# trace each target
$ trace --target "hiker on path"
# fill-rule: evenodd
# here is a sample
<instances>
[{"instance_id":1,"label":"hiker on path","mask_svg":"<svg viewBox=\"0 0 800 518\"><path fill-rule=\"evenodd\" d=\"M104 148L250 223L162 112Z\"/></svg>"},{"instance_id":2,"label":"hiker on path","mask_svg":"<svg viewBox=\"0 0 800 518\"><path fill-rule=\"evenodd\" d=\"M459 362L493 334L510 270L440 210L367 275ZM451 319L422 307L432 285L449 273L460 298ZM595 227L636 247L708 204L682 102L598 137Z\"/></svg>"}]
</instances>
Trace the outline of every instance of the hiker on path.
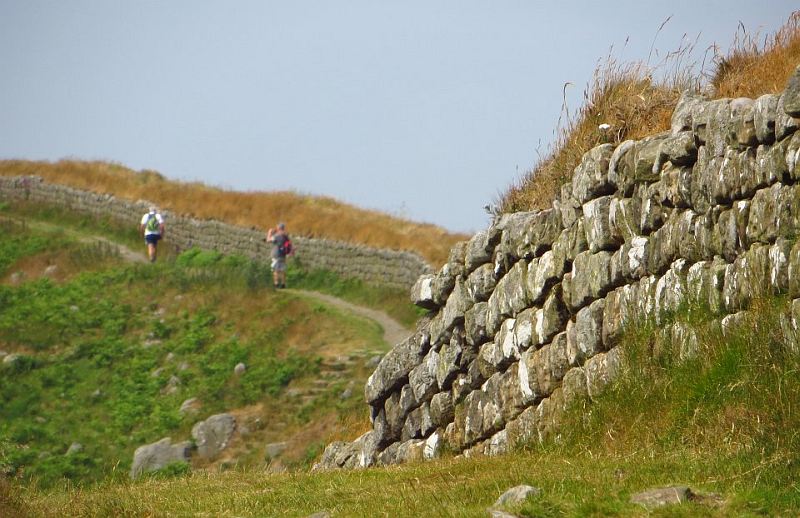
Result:
<instances>
[{"instance_id":1,"label":"hiker on path","mask_svg":"<svg viewBox=\"0 0 800 518\"><path fill-rule=\"evenodd\" d=\"M266 241L272 244L271 257L271 267L273 274L273 283L275 288L286 288L286 258L293 253L291 242L289 236L286 231L284 223L278 223L277 227L268 229Z\"/></svg>"},{"instance_id":2,"label":"hiker on path","mask_svg":"<svg viewBox=\"0 0 800 518\"><path fill-rule=\"evenodd\" d=\"M158 241L164 237L165 230L164 219L155 206L150 206L148 212L142 217L139 228L141 234L144 238L147 246L148 255L150 262L156 262L157 247Z\"/></svg>"}]
</instances>

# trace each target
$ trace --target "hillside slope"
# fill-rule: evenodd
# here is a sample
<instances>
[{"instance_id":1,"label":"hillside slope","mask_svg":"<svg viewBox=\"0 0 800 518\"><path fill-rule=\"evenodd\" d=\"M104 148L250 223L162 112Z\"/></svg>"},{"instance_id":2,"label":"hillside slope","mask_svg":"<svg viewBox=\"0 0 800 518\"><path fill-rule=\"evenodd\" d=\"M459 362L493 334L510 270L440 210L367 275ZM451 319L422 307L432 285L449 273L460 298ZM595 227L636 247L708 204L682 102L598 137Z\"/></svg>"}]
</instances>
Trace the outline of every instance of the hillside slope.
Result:
<instances>
[{"instance_id":1,"label":"hillside slope","mask_svg":"<svg viewBox=\"0 0 800 518\"><path fill-rule=\"evenodd\" d=\"M299 289L277 292L270 287L269 272L261 265L239 258L194 251L153 264L143 264L144 250L135 252L113 232L107 237L97 235L102 229L74 222L65 214L34 217L30 208L17 213L6 206L0 217L4 237L0 242L0 368L0 390L4 404L0 410L0 464L6 474L48 486L66 476L76 484L127 475L135 447L169 436L188 440L194 423L223 411L237 418L237 430L224 454L208 459L192 459L193 468L215 468L221 465L270 467L274 470L307 465L326 441L367 418L359 410L369 362L388 348L381 325L356 314L357 306ZM291 275L299 288L313 287L303 275ZM280 443L280 452L265 456L266 444ZM401 333L402 326L384 314L382 321ZM242 375L233 372L239 362L247 367Z\"/></svg>"}]
</instances>

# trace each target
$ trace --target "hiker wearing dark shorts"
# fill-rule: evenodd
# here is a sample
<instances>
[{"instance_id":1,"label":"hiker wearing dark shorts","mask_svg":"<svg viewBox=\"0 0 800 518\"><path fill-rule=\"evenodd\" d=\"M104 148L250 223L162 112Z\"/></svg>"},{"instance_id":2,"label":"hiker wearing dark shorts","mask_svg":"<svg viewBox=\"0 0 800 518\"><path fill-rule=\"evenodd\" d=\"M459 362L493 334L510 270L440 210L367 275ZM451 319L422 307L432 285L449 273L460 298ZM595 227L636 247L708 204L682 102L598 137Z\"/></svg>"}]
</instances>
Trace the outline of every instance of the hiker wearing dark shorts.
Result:
<instances>
[{"instance_id":1,"label":"hiker wearing dark shorts","mask_svg":"<svg viewBox=\"0 0 800 518\"><path fill-rule=\"evenodd\" d=\"M157 248L158 241L164 237L165 229L164 220L161 214L158 212L156 207L151 206L148 212L142 217L139 229L142 236L144 237L150 262L156 262Z\"/></svg>"},{"instance_id":2,"label":"hiker wearing dark shorts","mask_svg":"<svg viewBox=\"0 0 800 518\"><path fill-rule=\"evenodd\" d=\"M274 228L270 228L267 233L266 241L272 244L271 257L271 267L273 274L273 283L275 288L286 288L286 257L292 253L290 238L286 232L284 223L280 223Z\"/></svg>"}]
</instances>

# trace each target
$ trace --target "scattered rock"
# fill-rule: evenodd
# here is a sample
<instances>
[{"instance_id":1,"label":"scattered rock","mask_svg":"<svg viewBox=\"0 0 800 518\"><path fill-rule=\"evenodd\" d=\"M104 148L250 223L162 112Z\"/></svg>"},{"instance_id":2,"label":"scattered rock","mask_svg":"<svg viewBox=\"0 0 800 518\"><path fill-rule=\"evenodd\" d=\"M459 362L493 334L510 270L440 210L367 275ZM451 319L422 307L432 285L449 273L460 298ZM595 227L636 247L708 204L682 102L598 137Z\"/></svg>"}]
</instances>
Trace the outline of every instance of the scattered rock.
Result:
<instances>
[{"instance_id":1,"label":"scattered rock","mask_svg":"<svg viewBox=\"0 0 800 518\"><path fill-rule=\"evenodd\" d=\"M278 457L286 450L287 446L287 442L278 442L274 443L270 443L265 446L265 457L268 461L274 459Z\"/></svg>"},{"instance_id":2,"label":"scattered rock","mask_svg":"<svg viewBox=\"0 0 800 518\"><path fill-rule=\"evenodd\" d=\"M306 518L330 518L331 514L326 511L322 511L311 514Z\"/></svg>"},{"instance_id":3,"label":"scattered rock","mask_svg":"<svg viewBox=\"0 0 800 518\"><path fill-rule=\"evenodd\" d=\"M382 355L376 355L372 357L365 363L366 368L372 369L376 368L380 363L380 362L383 357Z\"/></svg>"},{"instance_id":4,"label":"scattered rock","mask_svg":"<svg viewBox=\"0 0 800 518\"><path fill-rule=\"evenodd\" d=\"M170 362L174 360L175 356L176 355L172 352L171 352L166 355L165 360L166 362Z\"/></svg>"},{"instance_id":5,"label":"scattered rock","mask_svg":"<svg viewBox=\"0 0 800 518\"><path fill-rule=\"evenodd\" d=\"M228 446L230 440L236 427L236 420L231 414L218 414L208 418L206 421L201 421L194 425L191 433L197 446L199 456L205 458L211 458L215 457Z\"/></svg>"},{"instance_id":6,"label":"scattered rock","mask_svg":"<svg viewBox=\"0 0 800 518\"><path fill-rule=\"evenodd\" d=\"M689 488L685 486L670 486L672 487L656 488L632 495L630 501L632 503L641 505L648 509L651 509L668 505L682 504L692 499L693 494Z\"/></svg>"},{"instance_id":7,"label":"scattered rock","mask_svg":"<svg viewBox=\"0 0 800 518\"><path fill-rule=\"evenodd\" d=\"M190 367L190 365L186 362L181 362L178 367L178 370L181 371L185 371L189 369Z\"/></svg>"},{"instance_id":8,"label":"scattered rock","mask_svg":"<svg viewBox=\"0 0 800 518\"><path fill-rule=\"evenodd\" d=\"M519 485L508 490L501 495L491 508L496 508L503 507L507 505L513 505L521 503L529 497L537 495L542 491L540 489L527 485Z\"/></svg>"},{"instance_id":9,"label":"scattered rock","mask_svg":"<svg viewBox=\"0 0 800 518\"><path fill-rule=\"evenodd\" d=\"M101 390L100 389L96 389L92 394L91 397L94 399L99 399L103 394Z\"/></svg>"},{"instance_id":10,"label":"scattered rock","mask_svg":"<svg viewBox=\"0 0 800 518\"><path fill-rule=\"evenodd\" d=\"M56 273L58 269L57 265L50 265L45 268L43 275L48 277L52 276Z\"/></svg>"},{"instance_id":11,"label":"scattered rock","mask_svg":"<svg viewBox=\"0 0 800 518\"><path fill-rule=\"evenodd\" d=\"M341 393L339 397L341 400L345 400L350 398L351 397L353 392L352 390L353 389L348 387Z\"/></svg>"},{"instance_id":12,"label":"scattered rock","mask_svg":"<svg viewBox=\"0 0 800 518\"><path fill-rule=\"evenodd\" d=\"M234 374L238 376L242 375L246 370L246 368L245 364L240 362L234 368Z\"/></svg>"},{"instance_id":13,"label":"scattered rock","mask_svg":"<svg viewBox=\"0 0 800 518\"><path fill-rule=\"evenodd\" d=\"M66 450L66 455L71 455L82 452L84 450L84 446L80 443L76 442L73 442L69 447L67 451Z\"/></svg>"},{"instance_id":14,"label":"scattered rock","mask_svg":"<svg viewBox=\"0 0 800 518\"><path fill-rule=\"evenodd\" d=\"M162 373L164 369L160 367L151 372L151 376L152 378L156 378L160 376Z\"/></svg>"},{"instance_id":15,"label":"scattered rock","mask_svg":"<svg viewBox=\"0 0 800 518\"><path fill-rule=\"evenodd\" d=\"M70 308L71 311L74 312L78 312L80 310L79 306L75 305L71 305Z\"/></svg>"},{"instance_id":16,"label":"scattered rock","mask_svg":"<svg viewBox=\"0 0 800 518\"><path fill-rule=\"evenodd\" d=\"M45 418L41 416L36 416L34 419L35 422L41 424L43 424L47 422L46 418Z\"/></svg>"},{"instance_id":17,"label":"scattered rock","mask_svg":"<svg viewBox=\"0 0 800 518\"><path fill-rule=\"evenodd\" d=\"M157 442L137 448L135 452L130 473L130 477L134 479L144 473L149 472L156 471L163 468L169 464L177 462L186 462L190 459L191 443L187 441L172 445L170 438L166 437Z\"/></svg>"},{"instance_id":18,"label":"scattered rock","mask_svg":"<svg viewBox=\"0 0 800 518\"><path fill-rule=\"evenodd\" d=\"M174 375L172 375L169 379L165 387L162 389L161 393L165 395L169 395L174 394L178 391L181 383L179 378Z\"/></svg>"},{"instance_id":19,"label":"scattered rock","mask_svg":"<svg viewBox=\"0 0 800 518\"><path fill-rule=\"evenodd\" d=\"M24 272L15 272L10 275L9 280L12 285L16 285L21 284L24 280L25 276Z\"/></svg>"},{"instance_id":20,"label":"scattered rock","mask_svg":"<svg viewBox=\"0 0 800 518\"><path fill-rule=\"evenodd\" d=\"M199 411L202 405L199 399L194 397L187 399L182 403L178 412L184 415L189 414L193 414Z\"/></svg>"},{"instance_id":21,"label":"scattered rock","mask_svg":"<svg viewBox=\"0 0 800 518\"><path fill-rule=\"evenodd\" d=\"M6 364L11 364L17 361L18 360L20 356L17 354L12 353L7 355L3 358L3 363Z\"/></svg>"},{"instance_id":22,"label":"scattered rock","mask_svg":"<svg viewBox=\"0 0 800 518\"><path fill-rule=\"evenodd\" d=\"M0 350L0 358L4 358L8 353L6 351Z\"/></svg>"}]
</instances>

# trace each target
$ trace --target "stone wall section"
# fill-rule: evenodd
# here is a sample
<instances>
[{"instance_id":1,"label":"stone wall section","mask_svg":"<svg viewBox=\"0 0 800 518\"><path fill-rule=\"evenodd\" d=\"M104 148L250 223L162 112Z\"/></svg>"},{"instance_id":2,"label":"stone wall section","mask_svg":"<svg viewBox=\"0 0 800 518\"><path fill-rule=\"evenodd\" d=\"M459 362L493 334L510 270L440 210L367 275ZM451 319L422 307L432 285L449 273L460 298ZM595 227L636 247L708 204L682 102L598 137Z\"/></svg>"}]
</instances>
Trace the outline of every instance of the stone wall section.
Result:
<instances>
[{"instance_id":1,"label":"stone wall section","mask_svg":"<svg viewBox=\"0 0 800 518\"><path fill-rule=\"evenodd\" d=\"M560 414L575 397L595 397L619 372L621 359L620 336L626 323L652 318L681 345L681 354L691 355L698 339L684 324L669 324L664 316L688 301L706 304L717 313L722 330L745 314L751 300L760 293L788 293L794 300L786 317L792 329L797 331L800 306L800 177L800 66L782 95L709 101L690 92L683 95L674 112L670 131L637 141L600 145L588 152L549 210L503 215L487 229L452 248L448 262L437 273L420 276L412 290L413 302L432 311L428 321L384 357L364 387L373 429L353 442L329 444L317 469L382 465L435 457L444 449L467 455L502 453L517 444L557 434Z\"/></svg>"},{"instance_id":2,"label":"stone wall section","mask_svg":"<svg viewBox=\"0 0 800 518\"><path fill-rule=\"evenodd\" d=\"M409 289L420 275L432 272L431 267L416 253L383 249L324 239L308 238L291 234L296 250L295 259L307 270L324 269L345 277L358 278L370 284L378 284L401 289ZM61 185L47 183L37 176L0 177L0 199L29 201L58 207L100 217L107 217L136 229L141 218L151 204L142 200L133 202L112 196L88 192ZM162 210L167 226L167 244L183 250L193 247L229 254L239 254L255 259L268 260L270 249L264 241L265 230L240 227L213 220L200 220Z\"/></svg>"}]
</instances>

